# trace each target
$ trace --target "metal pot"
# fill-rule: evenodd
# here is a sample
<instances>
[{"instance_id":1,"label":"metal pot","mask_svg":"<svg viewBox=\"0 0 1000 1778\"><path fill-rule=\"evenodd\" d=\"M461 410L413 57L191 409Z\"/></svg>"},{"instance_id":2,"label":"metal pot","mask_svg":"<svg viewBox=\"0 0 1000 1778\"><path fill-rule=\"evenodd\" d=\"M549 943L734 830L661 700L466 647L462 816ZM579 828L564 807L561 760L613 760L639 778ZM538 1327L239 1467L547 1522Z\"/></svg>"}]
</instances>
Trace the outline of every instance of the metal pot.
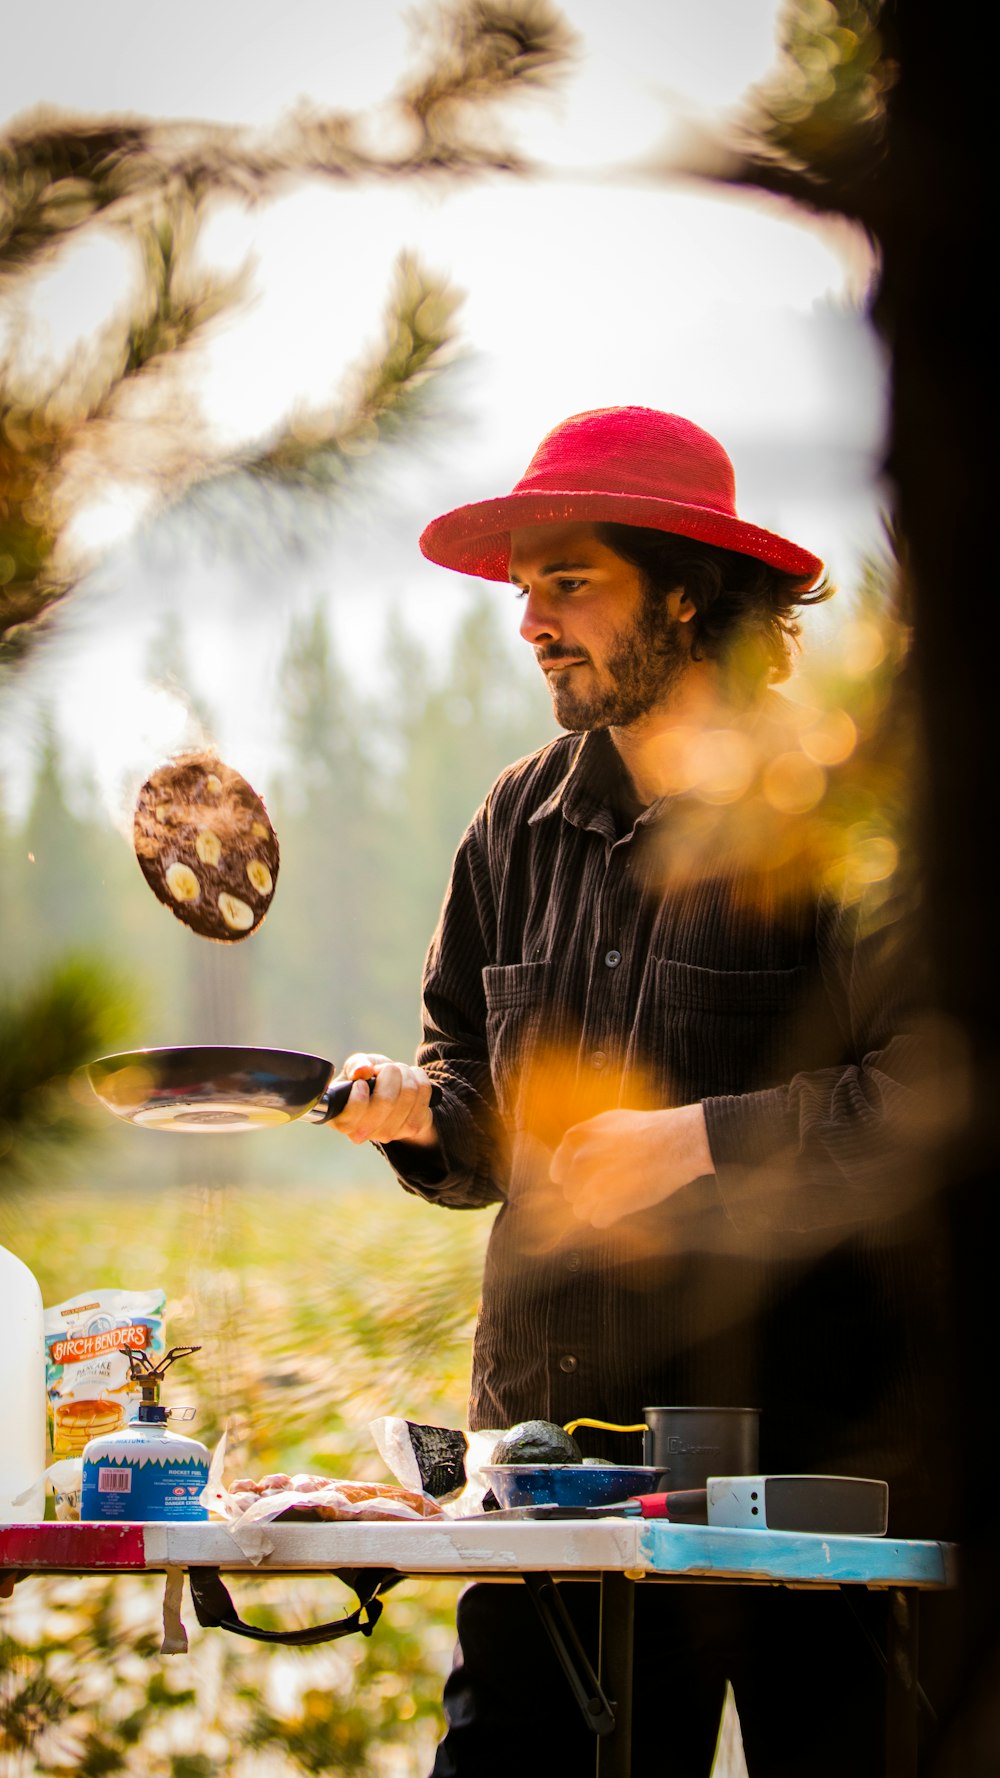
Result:
<instances>
[{"instance_id":1,"label":"metal pot","mask_svg":"<svg viewBox=\"0 0 1000 1778\"><path fill-rule=\"evenodd\" d=\"M708 1475L740 1476L758 1473L759 1409L747 1407L660 1407L644 1407L643 1463L660 1466L670 1475L669 1486L675 1490L705 1487Z\"/></svg>"},{"instance_id":2,"label":"metal pot","mask_svg":"<svg viewBox=\"0 0 1000 1778\"><path fill-rule=\"evenodd\" d=\"M580 1426L623 1432L643 1433L642 1464L659 1469L668 1479L663 1485L677 1491L704 1488L709 1475L742 1476L758 1473L759 1409L750 1407L712 1407L658 1406L643 1408L644 1421L630 1426L583 1418L571 1422L564 1428L570 1434Z\"/></svg>"},{"instance_id":3,"label":"metal pot","mask_svg":"<svg viewBox=\"0 0 1000 1778\"><path fill-rule=\"evenodd\" d=\"M323 1124L337 1117L345 1106L355 1081L337 1076L335 1065L322 1057L284 1050L209 1045L151 1048L96 1059L85 1071L99 1101L118 1118L145 1128L197 1134L226 1133L279 1126L300 1119ZM432 1087L431 1106L440 1101L440 1088ZM374 1070L367 1078L370 1092L377 1076Z\"/></svg>"}]
</instances>

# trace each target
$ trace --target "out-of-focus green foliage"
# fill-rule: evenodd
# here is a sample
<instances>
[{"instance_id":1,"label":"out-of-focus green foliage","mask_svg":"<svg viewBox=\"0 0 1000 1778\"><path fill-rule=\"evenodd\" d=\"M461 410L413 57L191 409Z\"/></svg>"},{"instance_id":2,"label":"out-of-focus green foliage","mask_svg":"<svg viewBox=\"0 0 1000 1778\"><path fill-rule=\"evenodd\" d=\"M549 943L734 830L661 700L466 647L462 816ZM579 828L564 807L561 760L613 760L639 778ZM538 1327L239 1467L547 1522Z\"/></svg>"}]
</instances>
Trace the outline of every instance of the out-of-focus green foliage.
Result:
<instances>
[{"instance_id":1,"label":"out-of-focus green foliage","mask_svg":"<svg viewBox=\"0 0 1000 1778\"><path fill-rule=\"evenodd\" d=\"M777 161L802 170L818 182L841 176L848 166L879 160L878 147L884 135L886 96L895 79L895 68L885 60L878 25L883 0L793 0L784 8L782 57L774 74L753 92L751 103L761 141Z\"/></svg>"},{"instance_id":2,"label":"out-of-focus green foliage","mask_svg":"<svg viewBox=\"0 0 1000 1778\"><path fill-rule=\"evenodd\" d=\"M84 1063L112 1049L134 1029L136 1014L134 999L112 967L84 957L66 959L36 978L23 991L0 990L0 1177L34 1172L55 1148L76 1144L92 1126L73 1091L72 1075Z\"/></svg>"},{"instance_id":3,"label":"out-of-focus green foliage","mask_svg":"<svg viewBox=\"0 0 1000 1778\"><path fill-rule=\"evenodd\" d=\"M388 1479L368 1429L371 1419L396 1412L426 1423L464 1427L471 1330L490 1216L437 1212L399 1194L391 1183L332 1193L296 1183L292 1175L279 1191L208 1189L196 1184L163 1192L109 1190L99 1185L0 1199L0 1240L33 1267L47 1304L96 1285L165 1286L170 1343L201 1343L201 1352L171 1375L170 1402L198 1406L193 1432L211 1445L228 1426L227 1476L302 1467L337 1476ZM450 1583L409 1579L390 1593L376 1632L312 1650L270 1648L198 1627L189 1604L183 1609L191 1646L186 1658L159 1656L162 1579L96 1577L23 1582L0 1615L0 1759L38 1778L116 1772L142 1778L255 1778L265 1748L273 1778L319 1773L424 1778L440 1728L440 1690L450 1662L456 1588ZM323 1621L353 1608L354 1596L332 1579L247 1577L233 1584L237 1606L250 1620L276 1629Z\"/></svg>"},{"instance_id":4,"label":"out-of-focus green foliage","mask_svg":"<svg viewBox=\"0 0 1000 1778\"><path fill-rule=\"evenodd\" d=\"M334 645L335 619L319 608L293 625L279 679L285 746L266 799L282 848L275 902L253 944L215 945L195 938L147 891L124 828L114 827L92 787L73 782L72 763L50 726L39 747L34 788L24 817L0 820L0 890L5 942L0 958L0 986L10 995L30 994L67 948L114 959L114 975L129 981L140 1010L121 1043L106 1032L79 1060L132 1044L247 1042L311 1051L339 1063L354 1048L411 1056L419 1038L419 974L456 844L472 813L503 766L546 740L554 732L546 692L528 651L505 636L494 588L483 588L470 605L444 658L433 661L398 622L393 624L383 693L362 692ZM208 1141L213 1175L230 1179L247 1161L244 1144L194 1138L182 1144L116 1123L93 1104L104 1145L90 1159L107 1177L169 1181L209 1167L199 1150ZM307 1176L329 1175L357 1159L346 1144L320 1142L306 1125L250 1139L267 1175L292 1161ZM149 680L184 685L188 673L175 631L168 623L150 650ZM97 970L96 983L113 995L110 977ZM198 717L212 730L212 711L201 710Z\"/></svg>"},{"instance_id":5,"label":"out-of-focus green foliage","mask_svg":"<svg viewBox=\"0 0 1000 1778\"><path fill-rule=\"evenodd\" d=\"M851 612L825 648L807 652L799 680L798 695L813 712L813 723L804 726L799 742L805 758L826 780L814 806L796 818L807 843L811 829L827 888L851 901L863 896L871 908L892 891L899 867L914 844L914 784L918 758L918 729L910 680L910 631L902 608L905 574L895 552L895 540L888 534L884 555L867 559L854 594Z\"/></svg>"},{"instance_id":6,"label":"out-of-focus green foliage","mask_svg":"<svg viewBox=\"0 0 1000 1778\"><path fill-rule=\"evenodd\" d=\"M70 521L92 498L95 485L141 482L161 502L227 474L329 491L382 439L413 425L425 406L426 386L446 364L454 338L455 293L403 253L388 308L384 344L376 360L358 367L339 396L289 420L274 438L232 453L212 445L200 423L194 391L162 373L240 297L244 279L215 279L196 263L200 231L209 205L221 197L260 201L305 178L363 179L526 171L525 165L505 141L478 123L496 98L551 82L568 63L575 40L550 0L452 0L417 19L421 67L389 103L393 128L374 133L367 118L299 111L261 143L239 130L129 118L75 118L43 109L23 119L0 141L0 302L13 303L33 271L94 225L121 230L137 260L137 292L127 312L111 319L94 349L50 387L19 360L17 328L0 363L0 664L24 658L50 610L78 583L89 561L71 536ZM371 144L381 136L406 144L385 152Z\"/></svg>"},{"instance_id":7,"label":"out-of-focus green foliage","mask_svg":"<svg viewBox=\"0 0 1000 1778\"><path fill-rule=\"evenodd\" d=\"M817 210L847 215L875 232L886 202L885 171L886 102L898 72L885 50L879 26L884 0L786 0L780 22L781 54L773 72L747 95L735 118L731 119L713 177L770 190Z\"/></svg>"}]
</instances>

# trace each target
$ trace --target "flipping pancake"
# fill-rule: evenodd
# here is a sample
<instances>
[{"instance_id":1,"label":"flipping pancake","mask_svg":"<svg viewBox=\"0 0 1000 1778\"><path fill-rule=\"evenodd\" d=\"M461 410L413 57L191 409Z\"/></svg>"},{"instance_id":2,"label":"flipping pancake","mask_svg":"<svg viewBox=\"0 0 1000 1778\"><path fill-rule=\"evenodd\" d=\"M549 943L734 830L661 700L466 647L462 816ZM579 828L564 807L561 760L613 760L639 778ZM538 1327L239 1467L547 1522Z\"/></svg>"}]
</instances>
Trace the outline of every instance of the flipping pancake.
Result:
<instances>
[{"instance_id":1,"label":"flipping pancake","mask_svg":"<svg viewBox=\"0 0 1000 1778\"><path fill-rule=\"evenodd\" d=\"M154 894L177 918L202 937L228 942L245 939L260 926L273 898L279 867L279 843L261 798L241 775L209 753L186 754L155 770L139 791L133 822L133 844L141 870Z\"/></svg>"}]
</instances>

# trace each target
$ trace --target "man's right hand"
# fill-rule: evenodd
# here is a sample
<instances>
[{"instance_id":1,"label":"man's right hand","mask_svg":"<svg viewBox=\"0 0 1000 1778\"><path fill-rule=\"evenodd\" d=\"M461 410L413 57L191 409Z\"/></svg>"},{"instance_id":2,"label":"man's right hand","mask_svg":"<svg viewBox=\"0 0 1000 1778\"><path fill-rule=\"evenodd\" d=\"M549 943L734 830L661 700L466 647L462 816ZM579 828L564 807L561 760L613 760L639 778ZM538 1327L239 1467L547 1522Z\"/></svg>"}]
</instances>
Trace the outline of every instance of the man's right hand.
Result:
<instances>
[{"instance_id":1,"label":"man's right hand","mask_svg":"<svg viewBox=\"0 0 1000 1778\"><path fill-rule=\"evenodd\" d=\"M371 1140L382 1144L401 1140L425 1147L435 1147L438 1141L429 1104L432 1082L423 1069L374 1053L355 1053L347 1058L341 1071L345 1077L356 1076L354 1088L342 1112L327 1127L346 1135L355 1145ZM374 1090L369 1092L366 1077L376 1074Z\"/></svg>"}]
</instances>

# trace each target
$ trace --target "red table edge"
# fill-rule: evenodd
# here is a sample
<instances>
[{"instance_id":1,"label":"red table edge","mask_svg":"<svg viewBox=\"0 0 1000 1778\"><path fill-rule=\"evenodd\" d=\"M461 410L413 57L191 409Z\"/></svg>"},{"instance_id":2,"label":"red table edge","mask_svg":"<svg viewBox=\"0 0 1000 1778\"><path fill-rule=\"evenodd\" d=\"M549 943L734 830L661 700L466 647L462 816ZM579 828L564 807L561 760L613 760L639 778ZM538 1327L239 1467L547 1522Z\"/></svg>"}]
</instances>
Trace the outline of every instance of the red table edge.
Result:
<instances>
[{"instance_id":1,"label":"red table edge","mask_svg":"<svg viewBox=\"0 0 1000 1778\"><path fill-rule=\"evenodd\" d=\"M47 1569L144 1570L146 1565L143 1523L121 1522L46 1521L26 1524L0 1525L0 1569L17 1570Z\"/></svg>"}]
</instances>

